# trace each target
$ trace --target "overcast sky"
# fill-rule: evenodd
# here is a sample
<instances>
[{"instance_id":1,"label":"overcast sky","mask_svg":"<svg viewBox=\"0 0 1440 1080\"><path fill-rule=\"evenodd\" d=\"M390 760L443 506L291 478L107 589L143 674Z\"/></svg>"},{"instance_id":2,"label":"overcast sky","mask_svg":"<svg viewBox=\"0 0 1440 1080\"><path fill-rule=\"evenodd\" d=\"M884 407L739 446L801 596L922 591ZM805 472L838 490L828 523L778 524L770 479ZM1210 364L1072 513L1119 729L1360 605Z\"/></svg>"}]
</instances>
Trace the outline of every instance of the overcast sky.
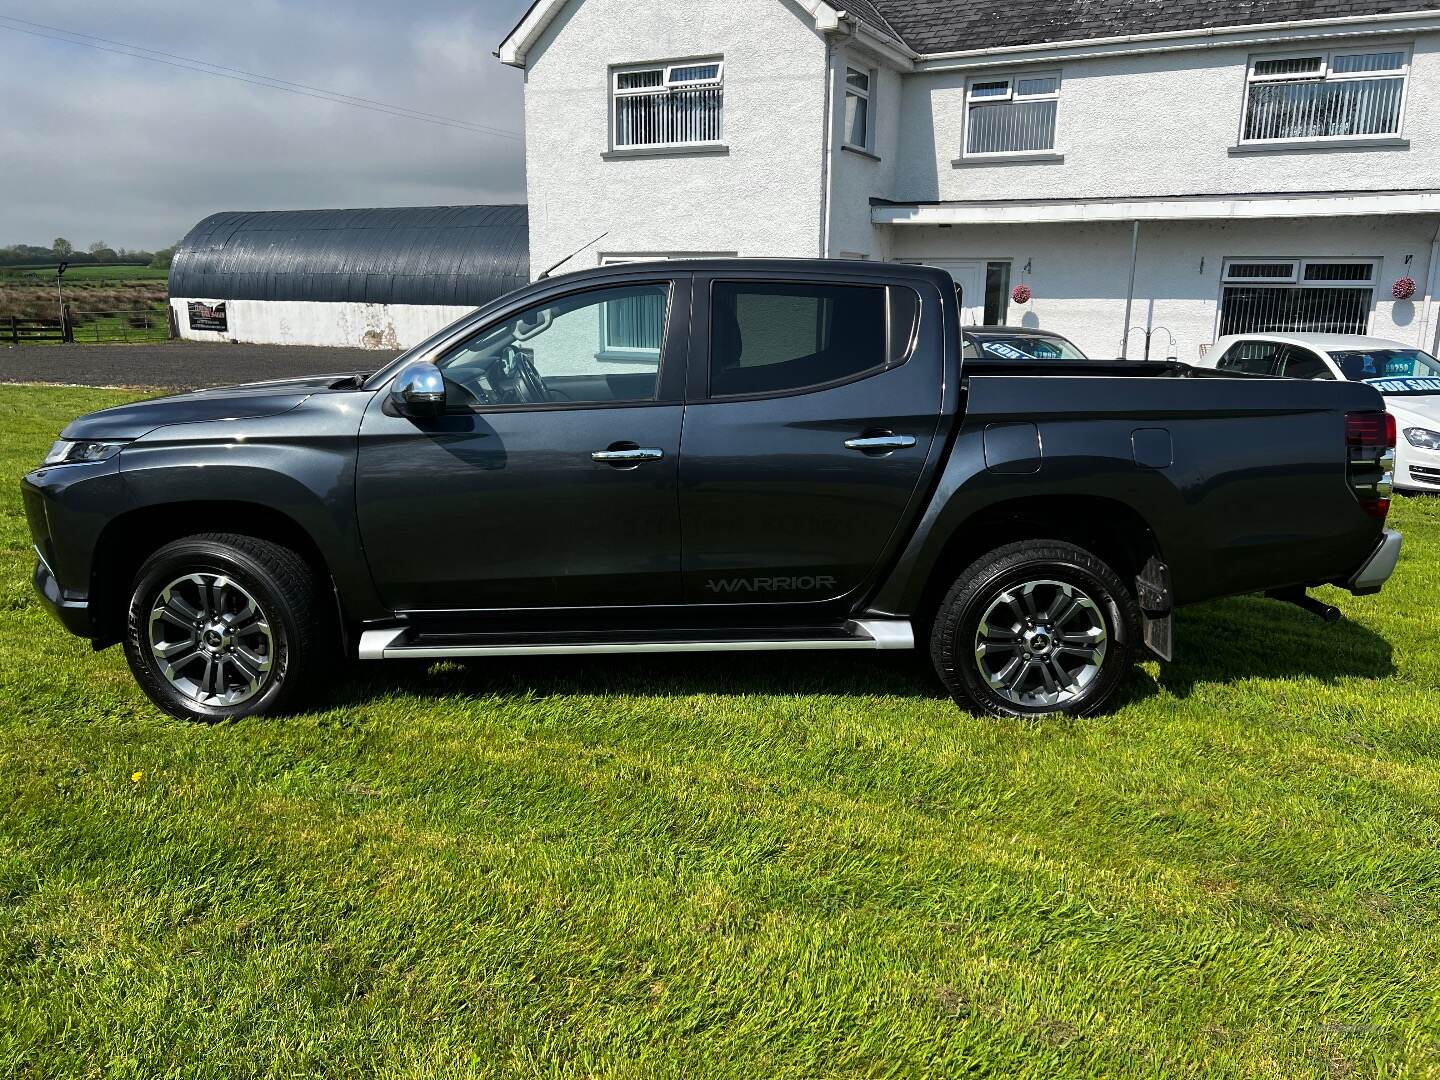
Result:
<instances>
[{"instance_id":1,"label":"overcast sky","mask_svg":"<svg viewBox=\"0 0 1440 1080\"><path fill-rule=\"evenodd\" d=\"M247 0L222 4L203 0L66 0L0 0L0 242L45 245L62 235L80 249L97 240L136 249L171 245L200 219L217 210L519 202L524 199L523 142L392 116L17 32L19 19L518 133L522 130L522 75L491 56L529 0L347 0Z\"/></svg>"}]
</instances>

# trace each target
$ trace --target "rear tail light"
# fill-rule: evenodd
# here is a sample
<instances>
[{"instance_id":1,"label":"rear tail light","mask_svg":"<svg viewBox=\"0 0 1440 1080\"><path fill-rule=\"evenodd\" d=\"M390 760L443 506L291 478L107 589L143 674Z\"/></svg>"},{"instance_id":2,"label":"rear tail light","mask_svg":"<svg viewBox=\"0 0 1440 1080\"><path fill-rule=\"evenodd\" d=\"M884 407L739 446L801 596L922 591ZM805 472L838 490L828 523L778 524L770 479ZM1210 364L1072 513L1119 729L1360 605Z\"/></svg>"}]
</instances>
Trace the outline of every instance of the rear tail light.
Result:
<instances>
[{"instance_id":1,"label":"rear tail light","mask_svg":"<svg viewBox=\"0 0 1440 1080\"><path fill-rule=\"evenodd\" d=\"M1395 465L1396 425L1393 415L1383 411L1365 411L1345 414L1346 441L1348 453L1347 478L1352 491L1365 512L1382 520L1388 515Z\"/></svg>"}]
</instances>

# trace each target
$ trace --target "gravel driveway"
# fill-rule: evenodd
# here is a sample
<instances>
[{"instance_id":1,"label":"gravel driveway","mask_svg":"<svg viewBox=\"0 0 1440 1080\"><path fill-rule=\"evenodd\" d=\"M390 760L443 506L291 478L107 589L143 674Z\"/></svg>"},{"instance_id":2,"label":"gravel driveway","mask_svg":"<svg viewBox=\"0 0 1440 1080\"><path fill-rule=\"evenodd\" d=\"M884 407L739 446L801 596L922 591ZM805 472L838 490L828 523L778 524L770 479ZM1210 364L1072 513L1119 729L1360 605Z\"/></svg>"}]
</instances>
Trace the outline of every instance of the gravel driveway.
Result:
<instances>
[{"instance_id":1,"label":"gravel driveway","mask_svg":"<svg viewBox=\"0 0 1440 1080\"><path fill-rule=\"evenodd\" d=\"M217 343L171 343L151 345L40 345L0 347L0 382L48 382L98 386L130 386L186 389L322 373L376 370L397 355L395 351Z\"/></svg>"}]
</instances>

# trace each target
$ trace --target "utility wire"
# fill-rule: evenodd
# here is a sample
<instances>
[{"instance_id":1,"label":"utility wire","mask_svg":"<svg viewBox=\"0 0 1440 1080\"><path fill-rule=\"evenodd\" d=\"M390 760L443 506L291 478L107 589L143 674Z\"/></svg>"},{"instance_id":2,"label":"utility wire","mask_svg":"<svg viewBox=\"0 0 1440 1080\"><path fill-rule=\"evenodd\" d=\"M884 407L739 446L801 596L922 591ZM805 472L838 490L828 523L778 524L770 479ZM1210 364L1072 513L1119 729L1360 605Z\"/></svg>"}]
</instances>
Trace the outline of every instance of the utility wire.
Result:
<instances>
[{"instance_id":1,"label":"utility wire","mask_svg":"<svg viewBox=\"0 0 1440 1080\"><path fill-rule=\"evenodd\" d=\"M407 107L341 93L179 55L24 20L0 14L0 28L24 34L161 64L180 69L224 78L384 114L487 135L518 140L524 138L520 133L447 117ZM17 27L6 23L23 23Z\"/></svg>"},{"instance_id":2,"label":"utility wire","mask_svg":"<svg viewBox=\"0 0 1440 1080\"><path fill-rule=\"evenodd\" d=\"M345 94L306 84L300 84L276 77L140 46L9 16L0 15L0 20L20 23L39 29L104 43L139 52L245 76L281 86L315 92L327 96L377 106L389 110L397 110L423 117L477 128L492 133L521 137L519 133L476 124L469 121L354 95Z\"/></svg>"}]
</instances>

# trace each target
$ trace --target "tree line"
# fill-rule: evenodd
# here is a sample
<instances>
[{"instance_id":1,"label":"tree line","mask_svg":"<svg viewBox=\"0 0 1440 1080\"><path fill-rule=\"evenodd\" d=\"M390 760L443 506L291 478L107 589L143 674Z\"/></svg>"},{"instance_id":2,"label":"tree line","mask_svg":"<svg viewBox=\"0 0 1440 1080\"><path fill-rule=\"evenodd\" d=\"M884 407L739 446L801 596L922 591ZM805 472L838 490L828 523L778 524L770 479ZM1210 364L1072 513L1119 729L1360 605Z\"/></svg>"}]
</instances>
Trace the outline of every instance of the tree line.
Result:
<instances>
[{"instance_id":1,"label":"tree line","mask_svg":"<svg viewBox=\"0 0 1440 1080\"><path fill-rule=\"evenodd\" d=\"M66 261L76 264L144 264L154 268L168 268L174 253L175 245L155 251L137 249L113 248L104 240L92 242L84 251L77 250L71 242L63 237L57 237L49 247L25 244L0 245L0 266L40 266Z\"/></svg>"}]
</instances>

